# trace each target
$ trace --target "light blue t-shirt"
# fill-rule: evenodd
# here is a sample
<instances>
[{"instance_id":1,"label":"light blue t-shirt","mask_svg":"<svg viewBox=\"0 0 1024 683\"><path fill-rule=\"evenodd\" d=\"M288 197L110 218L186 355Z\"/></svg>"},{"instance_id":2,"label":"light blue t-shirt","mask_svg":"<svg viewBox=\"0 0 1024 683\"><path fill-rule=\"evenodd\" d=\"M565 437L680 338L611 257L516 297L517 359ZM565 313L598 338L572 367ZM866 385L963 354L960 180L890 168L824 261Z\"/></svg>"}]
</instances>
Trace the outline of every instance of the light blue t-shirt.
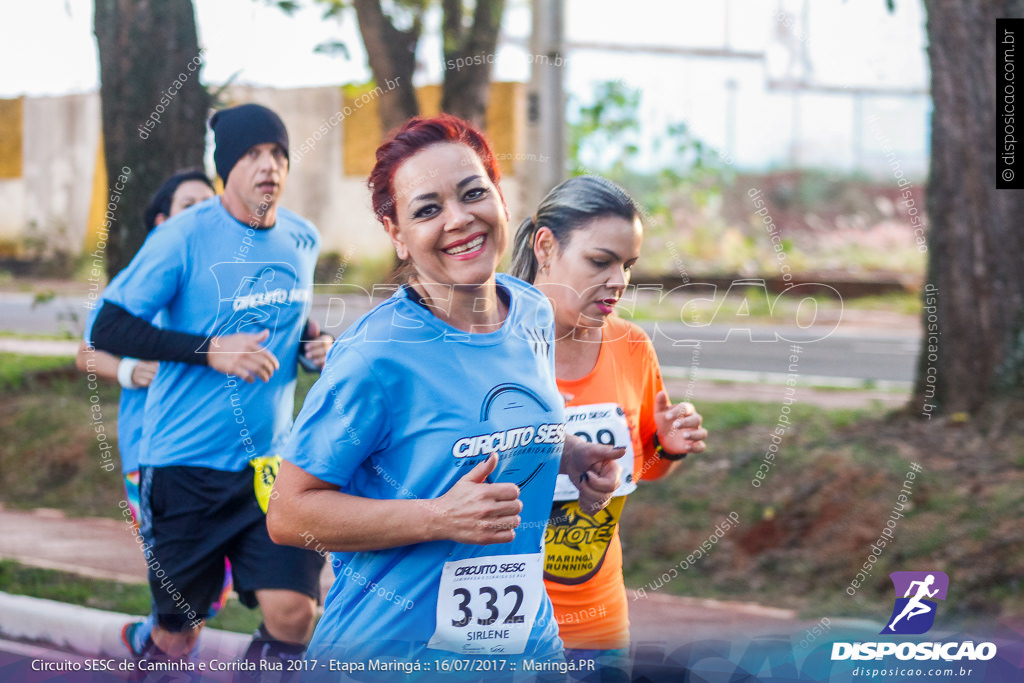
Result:
<instances>
[{"instance_id":1,"label":"light blue t-shirt","mask_svg":"<svg viewBox=\"0 0 1024 683\"><path fill-rule=\"evenodd\" d=\"M208 337L270 330L270 337L262 344L277 357L280 367L267 383L257 379L251 384L204 366L162 361L146 397L140 465L158 466L188 465L227 471L241 471L252 458L274 454L287 434L293 410L298 345L311 304L313 272L320 246L319 234L311 223L284 208L277 208L277 223L270 229L254 229L231 217L217 196L169 219L152 232L134 259L109 285L102 298L147 321L163 310L162 328Z\"/></svg>"},{"instance_id":2,"label":"light blue t-shirt","mask_svg":"<svg viewBox=\"0 0 1024 683\"><path fill-rule=\"evenodd\" d=\"M147 394L147 388L130 389L122 387L120 398L118 417L118 447L121 463L122 474L126 474L139 469L139 454L141 450L143 435L144 410Z\"/></svg>"},{"instance_id":3,"label":"light blue t-shirt","mask_svg":"<svg viewBox=\"0 0 1024 683\"><path fill-rule=\"evenodd\" d=\"M538 660L559 658L562 647L540 572L525 568L540 554L562 450L564 402L555 384L553 352L553 314L547 299L533 287L501 273L497 282L510 296L509 314L499 331L469 335L442 322L403 289L359 320L331 347L324 372L306 397L282 456L302 469L350 494L366 498L419 500L427 507L493 451L499 454L499 464L487 481L518 483L524 508L514 542L498 545L469 545L444 540L370 552L332 554L336 578L306 656L309 660L350 662L419 661L435 668L420 671L428 678L448 675L435 660L450 661L472 655ZM516 656L512 633L517 624L526 649ZM444 601L439 622L438 600ZM317 549L313 535L308 548ZM442 621L446 631L434 631Z\"/></svg>"}]
</instances>

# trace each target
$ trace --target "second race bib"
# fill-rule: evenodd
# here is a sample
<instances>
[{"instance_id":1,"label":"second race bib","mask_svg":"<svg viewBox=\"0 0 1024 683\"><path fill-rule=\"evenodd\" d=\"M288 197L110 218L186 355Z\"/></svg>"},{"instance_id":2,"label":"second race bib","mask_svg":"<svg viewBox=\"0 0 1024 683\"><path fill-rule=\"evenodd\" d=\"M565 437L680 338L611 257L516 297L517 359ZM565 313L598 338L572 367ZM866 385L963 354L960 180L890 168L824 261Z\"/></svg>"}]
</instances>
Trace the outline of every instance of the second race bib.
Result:
<instances>
[{"instance_id":1,"label":"second race bib","mask_svg":"<svg viewBox=\"0 0 1024 683\"><path fill-rule=\"evenodd\" d=\"M279 455L256 457L248 463L254 468L254 489L257 500L263 512L267 511L272 490L282 459Z\"/></svg>"},{"instance_id":2,"label":"second race bib","mask_svg":"<svg viewBox=\"0 0 1024 683\"><path fill-rule=\"evenodd\" d=\"M615 403L604 403L578 406L567 406L565 410L566 422L565 433L575 435L588 442L595 442L612 446L626 446L626 452L617 460L622 470L621 483L613 495L620 496L628 495L637 488L633 477L634 453L632 439L623 409ZM558 474L554 496L555 501L577 500L580 493L567 474Z\"/></svg>"}]
</instances>

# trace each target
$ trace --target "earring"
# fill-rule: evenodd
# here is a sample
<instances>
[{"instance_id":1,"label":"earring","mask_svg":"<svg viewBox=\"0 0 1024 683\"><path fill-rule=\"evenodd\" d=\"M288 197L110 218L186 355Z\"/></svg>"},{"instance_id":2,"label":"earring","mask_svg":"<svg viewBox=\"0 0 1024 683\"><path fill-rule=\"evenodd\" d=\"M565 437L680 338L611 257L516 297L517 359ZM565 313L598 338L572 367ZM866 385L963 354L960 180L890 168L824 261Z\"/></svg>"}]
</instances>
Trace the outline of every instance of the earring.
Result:
<instances>
[{"instance_id":1,"label":"earring","mask_svg":"<svg viewBox=\"0 0 1024 683\"><path fill-rule=\"evenodd\" d=\"M546 275L549 271L549 264L546 262L540 266L540 273L542 273Z\"/></svg>"}]
</instances>

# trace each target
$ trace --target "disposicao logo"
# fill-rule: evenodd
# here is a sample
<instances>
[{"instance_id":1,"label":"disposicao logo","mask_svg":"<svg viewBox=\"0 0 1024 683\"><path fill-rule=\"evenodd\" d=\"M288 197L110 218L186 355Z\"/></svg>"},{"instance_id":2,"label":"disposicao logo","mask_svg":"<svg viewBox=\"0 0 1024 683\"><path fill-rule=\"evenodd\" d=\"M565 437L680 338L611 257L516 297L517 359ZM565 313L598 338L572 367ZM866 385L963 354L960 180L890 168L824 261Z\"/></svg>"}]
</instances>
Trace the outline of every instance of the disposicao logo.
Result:
<instances>
[{"instance_id":1,"label":"disposicao logo","mask_svg":"<svg viewBox=\"0 0 1024 683\"><path fill-rule=\"evenodd\" d=\"M933 626L937 609L937 600L945 600L949 584L949 578L944 572L936 571L923 572L909 571L898 571L890 574L896 593L895 605L887 625L879 634L919 635L925 633Z\"/></svg>"},{"instance_id":2,"label":"disposicao logo","mask_svg":"<svg viewBox=\"0 0 1024 683\"><path fill-rule=\"evenodd\" d=\"M949 584L949 577L941 571L899 571L890 574L896 594L895 604L886 626L879 634L884 635L918 635L926 633L933 626L938 605L937 600L945 600ZM959 642L834 642L830 660L879 660L888 656L894 656L900 660L932 660L955 661L963 659L972 661L993 659L997 652L996 646L990 642L975 643L971 641Z\"/></svg>"}]
</instances>

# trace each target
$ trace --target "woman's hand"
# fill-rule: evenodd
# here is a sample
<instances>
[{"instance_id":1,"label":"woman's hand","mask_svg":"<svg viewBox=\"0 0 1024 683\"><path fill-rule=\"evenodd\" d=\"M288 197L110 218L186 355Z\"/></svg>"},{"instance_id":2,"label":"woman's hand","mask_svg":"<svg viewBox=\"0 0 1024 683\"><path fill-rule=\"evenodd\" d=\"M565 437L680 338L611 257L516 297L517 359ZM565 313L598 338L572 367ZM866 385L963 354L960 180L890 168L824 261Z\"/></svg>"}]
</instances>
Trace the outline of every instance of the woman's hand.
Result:
<instances>
[{"instance_id":1,"label":"woman's hand","mask_svg":"<svg viewBox=\"0 0 1024 683\"><path fill-rule=\"evenodd\" d=\"M626 447L614 447L602 444L588 442L572 434L567 434L563 448L561 471L569 476L572 482L580 492L579 502L580 508L584 513L592 515L604 508L612 498L612 494L619 486L622 469L616 461L623 455Z\"/></svg>"},{"instance_id":2,"label":"woman's hand","mask_svg":"<svg viewBox=\"0 0 1024 683\"><path fill-rule=\"evenodd\" d=\"M131 378L133 383L138 387L149 387L159 367L159 362L155 361L139 361L135 366L132 372Z\"/></svg>"},{"instance_id":3,"label":"woman's hand","mask_svg":"<svg viewBox=\"0 0 1024 683\"><path fill-rule=\"evenodd\" d=\"M666 392L660 390L655 398L654 414L657 427L658 439L665 451L672 454L701 453L706 447L707 431L701 427L702 417L691 403L683 402L672 406Z\"/></svg>"},{"instance_id":4,"label":"woman's hand","mask_svg":"<svg viewBox=\"0 0 1024 683\"><path fill-rule=\"evenodd\" d=\"M512 483L489 483L485 480L494 470L498 462L498 455L492 454L460 479L452 488L434 502L441 526L440 535L456 542L480 545L511 542L515 537L515 529L521 524L519 514L524 506L519 499L519 487Z\"/></svg>"},{"instance_id":5,"label":"woman's hand","mask_svg":"<svg viewBox=\"0 0 1024 683\"><path fill-rule=\"evenodd\" d=\"M318 323L310 318L307 322L300 348L300 355L304 356L312 365L321 370L324 368L327 355L334 341L333 336L321 332Z\"/></svg>"}]
</instances>

